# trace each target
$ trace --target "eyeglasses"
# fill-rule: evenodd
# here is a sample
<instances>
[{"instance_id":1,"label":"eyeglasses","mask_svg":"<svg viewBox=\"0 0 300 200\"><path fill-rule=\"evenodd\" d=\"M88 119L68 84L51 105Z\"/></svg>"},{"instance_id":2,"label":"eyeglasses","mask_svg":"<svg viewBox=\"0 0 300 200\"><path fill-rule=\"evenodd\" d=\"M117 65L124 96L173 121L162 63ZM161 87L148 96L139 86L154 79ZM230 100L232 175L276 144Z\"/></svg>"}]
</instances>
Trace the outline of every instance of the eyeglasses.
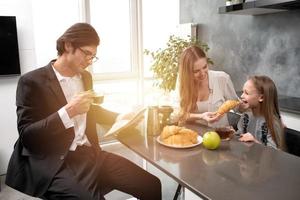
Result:
<instances>
[{"instance_id":1,"label":"eyeglasses","mask_svg":"<svg viewBox=\"0 0 300 200\"><path fill-rule=\"evenodd\" d=\"M90 52L90 51L82 49L83 48L78 47L78 48L86 57L87 59L88 57L88 60L93 62L94 63L99 59L96 55L92 55L94 54Z\"/></svg>"}]
</instances>

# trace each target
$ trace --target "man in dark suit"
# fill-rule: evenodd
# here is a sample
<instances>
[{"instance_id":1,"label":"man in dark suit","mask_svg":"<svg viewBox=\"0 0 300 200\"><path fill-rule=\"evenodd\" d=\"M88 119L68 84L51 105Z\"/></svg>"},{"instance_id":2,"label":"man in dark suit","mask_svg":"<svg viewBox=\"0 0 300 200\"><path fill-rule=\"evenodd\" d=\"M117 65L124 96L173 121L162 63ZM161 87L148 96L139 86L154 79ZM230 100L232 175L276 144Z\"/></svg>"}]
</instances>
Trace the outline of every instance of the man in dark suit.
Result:
<instances>
[{"instance_id":1,"label":"man in dark suit","mask_svg":"<svg viewBox=\"0 0 300 200\"><path fill-rule=\"evenodd\" d=\"M52 61L46 66L27 73L20 78L18 84L16 98L19 138L15 144L14 151L10 160L6 177L6 184L20 191L30 195L46 199L104 199L104 195L113 189L119 190L130 194L139 199L157 200L161 199L161 184L159 179L126 159L111 153L101 150L96 131L96 123L112 125L119 115L106 110L99 106L92 104L93 99L91 74L85 68L95 61L97 48L100 42L98 35L92 26L86 23L77 23L70 27L57 41L58 58Z\"/></svg>"}]
</instances>

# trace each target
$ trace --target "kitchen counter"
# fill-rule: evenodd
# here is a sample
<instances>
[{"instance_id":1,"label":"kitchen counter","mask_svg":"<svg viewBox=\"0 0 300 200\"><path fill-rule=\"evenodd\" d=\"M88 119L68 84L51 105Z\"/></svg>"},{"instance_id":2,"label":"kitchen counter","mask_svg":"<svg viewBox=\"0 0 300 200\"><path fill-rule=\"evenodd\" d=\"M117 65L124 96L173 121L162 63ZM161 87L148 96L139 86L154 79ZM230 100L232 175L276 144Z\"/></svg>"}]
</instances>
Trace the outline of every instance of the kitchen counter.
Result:
<instances>
[{"instance_id":1,"label":"kitchen counter","mask_svg":"<svg viewBox=\"0 0 300 200\"><path fill-rule=\"evenodd\" d=\"M296 114L300 114L300 98L296 97L283 96L279 96L279 104L280 110L287 112L293 113Z\"/></svg>"},{"instance_id":2,"label":"kitchen counter","mask_svg":"<svg viewBox=\"0 0 300 200\"><path fill-rule=\"evenodd\" d=\"M299 199L300 193L299 188L300 182L299 175L300 161L299 157L255 143L241 143L236 135L230 141L222 141L220 147L215 150L207 150L201 145L190 148L181 149L177 148L171 148L160 144L155 136L147 136L146 129L147 125L145 120L137 129L128 129L118 134L117 139L123 144L166 174L181 185L189 190L202 199L227 200L234 200L238 199L249 200L255 199L260 200L270 199L275 200L284 199L286 200ZM196 131L201 135L212 129L196 124L188 124L187 127Z\"/></svg>"}]
</instances>

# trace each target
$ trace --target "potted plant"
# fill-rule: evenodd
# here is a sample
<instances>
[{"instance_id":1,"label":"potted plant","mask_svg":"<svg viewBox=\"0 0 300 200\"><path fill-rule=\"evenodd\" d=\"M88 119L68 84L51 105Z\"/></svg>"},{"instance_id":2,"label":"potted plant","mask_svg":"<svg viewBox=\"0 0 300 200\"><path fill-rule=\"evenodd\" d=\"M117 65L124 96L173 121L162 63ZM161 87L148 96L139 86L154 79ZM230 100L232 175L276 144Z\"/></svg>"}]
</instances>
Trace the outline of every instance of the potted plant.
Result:
<instances>
[{"instance_id":1,"label":"potted plant","mask_svg":"<svg viewBox=\"0 0 300 200\"><path fill-rule=\"evenodd\" d=\"M209 49L208 45L195 38L188 36L187 39L172 35L171 35L168 40L166 48L162 49L161 48L157 50L152 52L146 49L144 53L151 56L153 60L153 62L150 69L154 74L155 81L154 85L158 87L166 92L170 92L175 89L178 72L179 58L183 50L189 46L194 45L200 47L206 53ZM208 63L213 64L212 60L208 58Z\"/></svg>"}]
</instances>

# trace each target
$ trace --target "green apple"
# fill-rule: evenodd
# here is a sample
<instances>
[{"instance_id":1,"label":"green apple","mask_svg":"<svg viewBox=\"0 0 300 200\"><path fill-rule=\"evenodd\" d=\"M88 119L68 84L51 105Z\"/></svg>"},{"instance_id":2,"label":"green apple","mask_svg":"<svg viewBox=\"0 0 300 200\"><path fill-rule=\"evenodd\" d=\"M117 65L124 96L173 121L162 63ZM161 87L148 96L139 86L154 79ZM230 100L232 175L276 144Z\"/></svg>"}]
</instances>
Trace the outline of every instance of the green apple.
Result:
<instances>
[{"instance_id":1,"label":"green apple","mask_svg":"<svg viewBox=\"0 0 300 200\"><path fill-rule=\"evenodd\" d=\"M220 145L221 140L219 134L214 131L208 131L210 132L206 132L203 136L203 146L208 149L213 150L213 149L217 149Z\"/></svg>"}]
</instances>

